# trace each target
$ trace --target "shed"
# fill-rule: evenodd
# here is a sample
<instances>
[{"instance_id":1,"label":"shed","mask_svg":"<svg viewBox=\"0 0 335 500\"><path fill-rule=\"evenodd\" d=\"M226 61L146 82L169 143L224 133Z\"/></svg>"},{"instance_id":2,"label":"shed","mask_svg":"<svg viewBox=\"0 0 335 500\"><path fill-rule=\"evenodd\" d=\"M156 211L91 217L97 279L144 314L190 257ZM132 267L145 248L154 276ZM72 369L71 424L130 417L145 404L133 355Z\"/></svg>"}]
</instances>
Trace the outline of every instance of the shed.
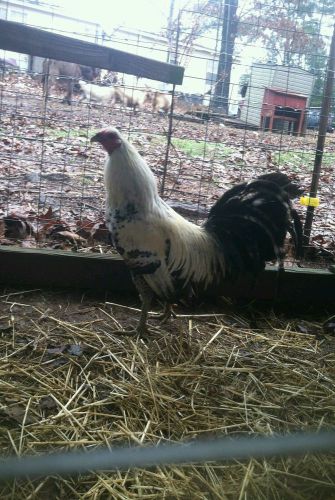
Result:
<instances>
[{"instance_id":1,"label":"shed","mask_svg":"<svg viewBox=\"0 0 335 500\"><path fill-rule=\"evenodd\" d=\"M312 92L314 81L314 77L312 73L297 67L293 67L270 64L262 64L258 63L252 65L250 79L244 104L241 110L241 114L240 119L248 125L261 126L261 115L265 92L266 88L272 88L283 92L302 95L307 97L307 105Z\"/></svg>"}]
</instances>

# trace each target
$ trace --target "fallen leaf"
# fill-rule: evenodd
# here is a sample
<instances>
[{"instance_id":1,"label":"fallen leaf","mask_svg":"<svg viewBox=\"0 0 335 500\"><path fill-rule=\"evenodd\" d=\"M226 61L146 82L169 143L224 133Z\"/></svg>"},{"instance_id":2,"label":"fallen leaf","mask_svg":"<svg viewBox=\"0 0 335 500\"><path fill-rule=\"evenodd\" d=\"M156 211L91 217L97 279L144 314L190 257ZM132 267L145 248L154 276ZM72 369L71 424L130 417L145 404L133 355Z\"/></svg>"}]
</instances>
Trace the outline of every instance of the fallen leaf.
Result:
<instances>
[{"instance_id":1,"label":"fallen leaf","mask_svg":"<svg viewBox=\"0 0 335 500\"><path fill-rule=\"evenodd\" d=\"M0 410L0 413L11 419L12 419L21 424L25 421L25 424L30 424L36 422L36 418L34 418L28 413L25 419L26 409L26 408L20 405L14 405L10 406L4 407Z\"/></svg>"},{"instance_id":2,"label":"fallen leaf","mask_svg":"<svg viewBox=\"0 0 335 500\"><path fill-rule=\"evenodd\" d=\"M109 244L111 244L111 236L109 231L105 225L105 223L97 223L99 224L95 224L91 230L91 236L94 240L102 242Z\"/></svg>"},{"instance_id":3,"label":"fallen leaf","mask_svg":"<svg viewBox=\"0 0 335 500\"><path fill-rule=\"evenodd\" d=\"M65 344L58 347L55 347L49 348L45 351L49 354L59 354L63 352L67 349L67 344Z\"/></svg>"},{"instance_id":4,"label":"fallen leaf","mask_svg":"<svg viewBox=\"0 0 335 500\"><path fill-rule=\"evenodd\" d=\"M14 214L8 216L3 219L5 227L5 237L15 239L23 239L34 234L33 228L30 222L21 217L19 217Z\"/></svg>"},{"instance_id":5,"label":"fallen leaf","mask_svg":"<svg viewBox=\"0 0 335 500\"><path fill-rule=\"evenodd\" d=\"M81 236L86 239L90 237L91 235L91 231L92 227L96 224L94 222L88 219L84 219L80 221L78 221L76 222L77 230L76 232Z\"/></svg>"},{"instance_id":6,"label":"fallen leaf","mask_svg":"<svg viewBox=\"0 0 335 500\"><path fill-rule=\"evenodd\" d=\"M303 324L298 324L296 328L299 333L301 333L308 334L309 332L307 327Z\"/></svg>"},{"instance_id":7,"label":"fallen leaf","mask_svg":"<svg viewBox=\"0 0 335 500\"><path fill-rule=\"evenodd\" d=\"M78 344L62 344L62 345L55 347L48 348L46 351L49 354L68 354L72 356L79 356L83 354L84 349L82 345Z\"/></svg>"},{"instance_id":8,"label":"fallen leaf","mask_svg":"<svg viewBox=\"0 0 335 500\"><path fill-rule=\"evenodd\" d=\"M2 218L0 221L0 238L3 238L5 235L5 222Z\"/></svg>"},{"instance_id":9,"label":"fallen leaf","mask_svg":"<svg viewBox=\"0 0 335 500\"><path fill-rule=\"evenodd\" d=\"M68 345L67 353L74 356L81 356L83 353L83 347L80 345L78 344Z\"/></svg>"},{"instance_id":10,"label":"fallen leaf","mask_svg":"<svg viewBox=\"0 0 335 500\"><path fill-rule=\"evenodd\" d=\"M334 335L335 335L335 315L326 320L323 324L323 330L325 334Z\"/></svg>"},{"instance_id":11,"label":"fallen leaf","mask_svg":"<svg viewBox=\"0 0 335 500\"><path fill-rule=\"evenodd\" d=\"M50 396L45 396L41 398L39 402L39 408L42 410L49 409L47 410L57 408L57 405L54 399Z\"/></svg>"},{"instance_id":12,"label":"fallen leaf","mask_svg":"<svg viewBox=\"0 0 335 500\"><path fill-rule=\"evenodd\" d=\"M85 238L81 237L79 234L69 231L65 230L67 231L61 231L54 233L54 237L66 240L70 240L71 242L82 243L86 241Z\"/></svg>"},{"instance_id":13,"label":"fallen leaf","mask_svg":"<svg viewBox=\"0 0 335 500\"><path fill-rule=\"evenodd\" d=\"M2 324L4 325L0 325L0 332L3 333L8 332L12 332L13 330L13 326L9 324Z\"/></svg>"},{"instance_id":14,"label":"fallen leaf","mask_svg":"<svg viewBox=\"0 0 335 500\"><path fill-rule=\"evenodd\" d=\"M20 245L23 248L36 248L36 246L37 244L35 239L31 237L29 237L23 240L22 241Z\"/></svg>"},{"instance_id":15,"label":"fallen leaf","mask_svg":"<svg viewBox=\"0 0 335 500\"><path fill-rule=\"evenodd\" d=\"M55 215L51 206L50 206L45 214L40 215L36 218L41 221L45 220L48 221L49 221L55 218Z\"/></svg>"}]
</instances>

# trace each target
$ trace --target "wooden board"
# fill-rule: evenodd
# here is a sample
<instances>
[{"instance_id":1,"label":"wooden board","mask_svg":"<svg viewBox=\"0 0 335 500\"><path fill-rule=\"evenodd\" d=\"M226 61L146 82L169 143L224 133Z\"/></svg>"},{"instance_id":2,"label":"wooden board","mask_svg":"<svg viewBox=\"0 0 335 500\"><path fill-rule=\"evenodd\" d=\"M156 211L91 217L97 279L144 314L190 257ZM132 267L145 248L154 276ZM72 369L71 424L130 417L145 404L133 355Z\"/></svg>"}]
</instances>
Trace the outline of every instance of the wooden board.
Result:
<instances>
[{"instance_id":1,"label":"wooden board","mask_svg":"<svg viewBox=\"0 0 335 500\"><path fill-rule=\"evenodd\" d=\"M183 81L184 68L179 66L158 61L111 48L42 30L18 23L0 19L0 49L71 62L89 66L101 68L134 75L140 77L147 78L167 83L181 85Z\"/></svg>"},{"instance_id":2,"label":"wooden board","mask_svg":"<svg viewBox=\"0 0 335 500\"><path fill-rule=\"evenodd\" d=\"M0 284L8 286L50 287L65 288L80 288L104 290L119 292L135 293L135 289L128 271L122 259L117 256L102 254L83 254L63 251L26 249L1 246L0 251ZM326 270L302 268L293 268L281 273L274 268L269 267L255 280L247 276L234 283L225 282L220 290L220 294L228 297L253 299L272 300L284 302L312 304L335 304L335 274Z\"/></svg>"}]
</instances>

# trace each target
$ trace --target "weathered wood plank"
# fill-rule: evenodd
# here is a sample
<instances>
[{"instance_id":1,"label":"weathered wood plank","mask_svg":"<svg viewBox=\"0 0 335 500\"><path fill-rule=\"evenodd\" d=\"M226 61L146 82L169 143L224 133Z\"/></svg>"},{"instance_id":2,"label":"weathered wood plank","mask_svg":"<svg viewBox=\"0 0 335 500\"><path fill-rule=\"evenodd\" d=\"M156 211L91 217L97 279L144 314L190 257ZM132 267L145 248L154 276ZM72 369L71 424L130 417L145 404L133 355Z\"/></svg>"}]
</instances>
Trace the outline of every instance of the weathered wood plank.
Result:
<instances>
[{"instance_id":1,"label":"weathered wood plank","mask_svg":"<svg viewBox=\"0 0 335 500\"><path fill-rule=\"evenodd\" d=\"M29 283L34 283L38 287L59 287L105 289L122 292L134 290L129 273L121 259L113 255L108 256L100 254L84 254L61 251L24 249L11 247L0 247L0 284L25 286Z\"/></svg>"},{"instance_id":2,"label":"weathered wood plank","mask_svg":"<svg viewBox=\"0 0 335 500\"><path fill-rule=\"evenodd\" d=\"M84 254L50 250L24 249L16 247L0 247L0 283L4 285L15 286L87 288L119 292L136 293L128 271L122 259L115 255L97 254ZM230 297L282 301L280 302L323 304L335 304L335 274L326 270L302 268L292 268L280 274L276 269L268 267L255 281L248 275L234 283L225 282L220 290L220 294Z\"/></svg>"},{"instance_id":3,"label":"weathered wood plank","mask_svg":"<svg viewBox=\"0 0 335 500\"><path fill-rule=\"evenodd\" d=\"M92 43L53 33L14 22L4 20L0 20L0 48L17 52L48 58L56 59L120 72L173 84L182 84L184 71L183 67L158 61L144 57Z\"/></svg>"}]
</instances>

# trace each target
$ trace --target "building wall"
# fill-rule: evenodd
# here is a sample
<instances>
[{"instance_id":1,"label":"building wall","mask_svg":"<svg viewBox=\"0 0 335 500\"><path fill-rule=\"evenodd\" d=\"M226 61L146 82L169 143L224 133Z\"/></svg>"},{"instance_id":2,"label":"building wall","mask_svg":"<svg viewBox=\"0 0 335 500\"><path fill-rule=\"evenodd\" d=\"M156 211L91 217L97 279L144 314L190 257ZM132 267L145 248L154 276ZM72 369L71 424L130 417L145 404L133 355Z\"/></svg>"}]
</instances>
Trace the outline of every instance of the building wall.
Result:
<instances>
[{"instance_id":1,"label":"building wall","mask_svg":"<svg viewBox=\"0 0 335 500\"><path fill-rule=\"evenodd\" d=\"M241 112L241 120L248 124L258 126L260 125L261 110L264 96L264 89L268 87L293 93L298 93L310 97L313 88L314 78L312 74L299 68L260 64L254 64L251 69L250 83L247 92L244 105Z\"/></svg>"},{"instance_id":2,"label":"building wall","mask_svg":"<svg viewBox=\"0 0 335 500\"><path fill-rule=\"evenodd\" d=\"M102 41L104 45L117 49L164 62L168 61L168 47L167 40L163 37L149 33L141 32L136 33L124 28L118 28L109 38ZM183 58L183 62L185 69L183 85L175 87L177 91L182 91L186 93L195 93L203 94L210 88L211 84L206 78L208 73L213 71L214 66L218 63L214 61L212 52L199 46L195 46L189 56ZM141 79L137 82L136 77L124 74L124 84L132 86L141 85L148 85L159 90L171 90L172 86L156 81ZM170 61L174 60L174 52L170 56Z\"/></svg>"},{"instance_id":3,"label":"building wall","mask_svg":"<svg viewBox=\"0 0 335 500\"><path fill-rule=\"evenodd\" d=\"M23 23L42 29L92 42L101 43L106 46L161 61L166 62L168 58L168 46L166 38L159 35L138 31L131 30L121 27L115 29L112 35L107 37L102 37L102 29L100 25L79 19L63 16L61 12L51 6L47 9L39 5L28 4L21 0L0 0L0 18ZM194 45L191 53L185 56L183 46L179 50L178 60L182 59L185 66L185 73L183 85L176 88L177 91L196 94L204 94L212 87L209 75L217 73L217 60L211 50L200 45ZM14 58L22 71L31 70L35 72L41 72L42 66L42 58L36 57L31 58L27 55L2 51L0 46L0 57ZM145 79L139 79L131 75L124 75L125 84L134 87L147 85L160 90L171 90L171 85ZM172 52L170 62L175 57Z\"/></svg>"},{"instance_id":4,"label":"building wall","mask_svg":"<svg viewBox=\"0 0 335 500\"><path fill-rule=\"evenodd\" d=\"M273 77L272 86L279 89L284 89L288 92L296 92L305 95L310 96L313 88L314 76L310 73L306 71L299 68L290 68L277 66L274 73Z\"/></svg>"},{"instance_id":5,"label":"building wall","mask_svg":"<svg viewBox=\"0 0 335 500\"><path fill-rule=\"evenodd\" d=\"M154 37L148 33L131 31L124 28L118 28L111 34L113 35L103 37L102 44L108 47L141 56L154 59L158 61L166 62L167 56L167 46L165 40L158 36ZM135 75L123 74L122 78L126 86L133 87L144 87L145 85L162 90L169 87L160 82L154 82L151 80L143 78L138 79Z\"/></svg>"},{"instance_id":6,"label":"building wall","mask_svg":"<svg viewBox=\"0 0 335 500\"><path fill-rule=\"evenodd\" d=\"M241 111L240 119L245 122L251 125L259 126L261 109L263 101L265 87L271 87L274 71L274 67L263 65L254 65L251 70L251 74L244 105Z\"/></svg>"},{"instance_id":7,"label":"building wall","mask_svg":"<svg viewBox=\"0 0 335 500\"><path fill-rule=\"evenodd\" d=\"M64 16L60 13L50 6L47 10L38 4L34 5L19 1L7 1L0 0L0 19L5 19L9 21L20 22L38 28L43 29L68 36L92 42L98 42L101 36L101 30L99 25L91 22ZM21 70L26 71L29 69L29 56L25 54L21 54L8 51L3 51L0 46L0 57L5 58L14 58Z\"/></svg>"},{"instance_id":8,"label":"building wall","mask_svg":"<svg viewBox=\"0 0 335 500\"><path fill-rule=\"evenodd\" d=\"M212 53L195 49L186 61L184 79L182 89L182 91L188 93L205 94L213 85L213 76L216 77L218 61Z\"/></svg>"}]
</instances>

